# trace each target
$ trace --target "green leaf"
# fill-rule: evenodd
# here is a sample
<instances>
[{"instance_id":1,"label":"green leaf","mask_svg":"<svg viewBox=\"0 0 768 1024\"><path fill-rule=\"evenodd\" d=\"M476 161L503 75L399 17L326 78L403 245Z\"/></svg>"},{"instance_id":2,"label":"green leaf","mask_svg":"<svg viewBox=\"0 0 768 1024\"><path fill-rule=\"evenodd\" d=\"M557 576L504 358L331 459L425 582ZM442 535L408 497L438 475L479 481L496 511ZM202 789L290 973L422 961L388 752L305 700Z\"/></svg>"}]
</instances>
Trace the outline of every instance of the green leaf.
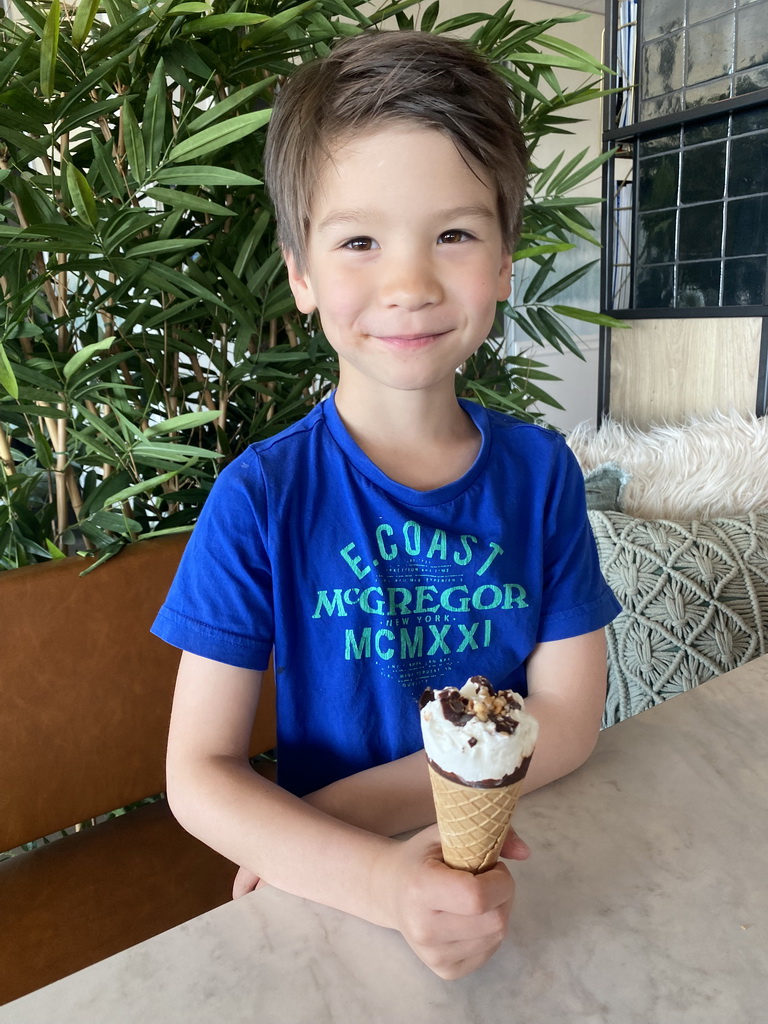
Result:
<instances>
[{"instance_id":1,"label":"green leaf","mask_svg":"<svg viewBox=\"0 0 768 1024\"><path fill-rule=\"evenodd\" d=\"M48 538L45 538L45 545L52 559L56 560L60 559L64 559L68 556Z\"/></svg>"},{"instance_id":2,"label":"green leaf","mask_svg":"<svg viewBox=\"0 0 768 1024\"><path fill-rule=\"evenodd\" d=\"M209 14L212 8L211 2L196 2L196 0L189 0L189 2L183 2L175 5L171 5L162 12L163 16L175 16L181 13L194 13Z\"/></svg>"},{"instance_id":3,"label":"green leaf","mask_svg":"<svg viewBox=\"0 0 768 1024\"><path fill-rule=\"evenodd\" d=\"M195 19L186 23L181 30L181 35L195 35L206 34L221 29L227 29L257 25L269 20L267 15L255 13L226 13L228 14L209 15L202 19Z\"/></svg>"},{"instance_id":4,"label":"green leaf","mask_svg":"<svg viewBox=\"0 0 768 1024\"><path fill-rule=\"evenodd\" d=\"M166 97L165 66L162 56L152 73L151 81L147 92L142 121L142 134L150 173L159 164L164 144L164 134L166 118Z\"/></svg>"},{"instance_id":5,"label":"green leaf","mask_svg":"<svg viewBox=\"0 0 768 1024\"><path fill-rule=\"evenodd\" d=\"M513 256L513 262L517 262L523 259L530 258L536 258L547 254L565 251L575 248L574 243L564 242L546 242L538 245L516 250Z\"/></svg>"},{"instance_id":6,"label":"green leaf","mask_svg":"<svg viewBox=\"0 0 768 1024\"><path fill-rule=\"evenodd\" d=\"M239 212L235 208L230 208L185 191L156 187L145 189L145 195L163 203L186 210L190 210L213 216L237 216Z\"/></svg>"},{"instance_id":7,"label":"green leaf","mask_svg":"<svg viewBox=\"0 0 768 1024\"><path fill-rule=\"evenodd\" d=\"M168 161L174 163L181 160L194 159L217 151L250 134L267 123L271 115L271 110L267 109L236 116L223 124L212 126L184 140L174 147L168 157Z\"/></svg>"},{"instance_id":8,"label":"green leaf","mask_svg":"<svg viewBox=\"0 0 768 1024\"><path fill-rule=\"evenodd\" d=\"M419 28L423 32L430 32L434 26L439 12L439 0L436 0L427 7L422 16Z\"/></svg>"},{"instance_id":9,"label":"green leaf","mask_svg":"<svg viewBox=\"0 0 768 1024\"><path fill-rule=\"evenodd\" d=\"M141 256L156 255L162 256L180 252L185 252L201 248L201 241L193 239L175 238L177 239L166 239L142 243L132 247L128 252L130 258Z\"/></svg>"},{"instance_id":10,"label":"green leaf","mask_svg":"<svg viewBox=\"0 0 768 1024\"><path fill-rule=\"evenodd\" d=\"M553 311L561 315L596 325L614 328L625 328L630 326L627 322L610 317L609 315L563 305L552 305Z\"/></svg>"},{"instance_id":11,"label":"green leaf","mask_svg":"<svg viewBox=\"0 0 768 1024\"><path fill-rule=\"evenodd\" d=\"M410 8L421 0L400 0L400 2L392 3L370 15L371 20L373 24L378 24L389 19L397 14Z\"/></svg>"},{"instance_id":12,"label":"green leaf","mask_svg":"<svg viewBox=\"0 0 768 1024\"><path fill-rule=\"evenodd\" d=\"M171 418L161 423L150 425L145 432L146 438L151 438L176 431L190 430L214 421L220 417L220 410L214 409L185 414Z\"/></svg>"},{"instance_id":13,"label":"green leaf","mask_svg":"<svg viewBox=\"0 0 768 1024\"><path fill-rule=\"evenodd\" d=\"M84 175L70 162L66 163L66 181L74 207L78 216L94 229L98 222L98 213L95 198L88 182Z\"/></svg>"},{"instance_id":14,"label":"green leaf","mask_svg":"<svg viewBox=\"0 0 768 1024\"><path fill-rule=\"evenodd\" d=\"M173 294L183 297L190 295L195 295L220 307L226 306L224 301L208 289L200 285L187 274L181 272L160 262L148 264L144 272L144 275L149 284L158 282L161 289L169 291Z\"/></svg>"},{"instance_id":15,"label":"green leaf","mask_svg":"<svg viewBox=\"0 0 768 1024\"><path fill-rule=\"evenodd\" d=\"M245 241L241 246L236 259L233 270L234 275L239 278L242 274L245 267L253 255L272 218L269 210L261 210L258 215L254 224Z\"/></svg>"},{"instance_id":16,"label":"green leaf","mask_svg":"<svg viewBox=\"0 0 768 1024\"><path fill-rule=\"evenodd\" d=\"M552 272L554 260L554 255L547 259L544 259L538 269L534 274L529 283L523 296L523 305L528 305L537 294L544 281Z\"/></svg>"},{"instance_id":17,"label":"green leaf","mask_svg":"<svg viewBox=\"0 0 768 1024\"><path fill-rule=\"evenodd\" d=\"M42 94L46 97L52 97L55 87L60 26L60 0L51 0L50 7L47 14L41 42L40 55L40 86Z\"/></svg>"},{"instance_id":18,"label":"green leaf","mask_svg":"<svg viewBox=\"0 0 768 1024\"><path fill-rule=\"evenodd\" d=\"M504 58L511 63L539 67L545 70L555 67L561 67L584 72L591 71L592 67L585 67L583 61L578 58L565 55L559 55L545 54L533 51L519 51L521 52L504 53ZM605 68L606 72L610 73L609 69Z\"/></svg>"},{"instance_id":19,"label":"green leaf","mask_svg":"<svg viewBox=\"0 0 768 1024\"><path fill-rule=\"evenodd\" d=\"M542 192L546 184L556 171L562 160L564 154L561 150L555 157L548 166L540 171L536 176L534 180L534 192L537 194Z\"/></svg>"},{"instance_id":20,"label":"green leaf","mask_svg":"<svg viewBox=\"0 0 768 1024\"><path fill-rule=\"evenodd\" d=\"M552 298L569 287L584 276L595 266L599 263L599 259L588 262L561 278L547 289L537 296L537 302L547 302Z\"/></svg>"},{"instance_id":21,"label":"green leaf","mask_svg":"<svg viewBox=\"0 0 768 1024\"><path fill-rule=\"evenodd\" d=\"M100 0L79 0L73 24L71 37L72 45L79 50L90 32L100 5Z\"/></svg>"},{"instance_id":22,"label":"green leaf","mask_svg":"<svg viewBox=\"0 0 768 1024\"><path fill-rule=\"evenodd\" d=\"M564 192L569 192L577 185L588 178L608 160L616 153L614 149L599 155L577 169L568 177L558 183L555 187Z\"/></svg>"},{"instance_id":23,"label":"green leaf","mask_svg":"<svg viewBox=\"0 0 768 1024\"><path fill-rule=\"evenodd\" d=\"M246 186L258 186L263 183L254 177L232 169L210 165L184 165L161 170L154 174L154 180L159 184L175 185L179 186L192 185L208 187L221 186L229 187Z\"/></svg>"},{"instance_id":24,"label":"green leaf","mask_svg":"<svg viewBox=\"0 0 768 1024\"><path fill-rule=\"evenodd\" d=\"M2 344L0 344L0 384L12 398L18 399L19 395L18 383L15 376Z\"/></svg>"},{"instance_id":25,"label":"green leaf","mask_svg":"<svg viewBox=\"0 0 768 1024\"><path fill-rule=\"evenodd\" d=\"M562 39L545 34L537 36L537 43L543 44L552 50L559 53L569 55L582 62L585 71L598 75L606 73L610 73L610 69L605 66L589 53L581 48Z\"/></svg>"},{"instance_id":26,"label":"green leaf","mask_svg":"<svg viewBox=\"0 0 768 1024\"><path fill-rule=\"evenodd\" d=\"M121 119L127 159L134 178L138 182L143 182L146 171L146 158L143 137L135 114L127 98L121 109Z\"/></svg>"},{"instance_id":27,"label":"green leaf","mask_svg":"<svg viewBox=\"0 0 768 1024\"><path fill-rule=\"evenodd\" d=\"M116 340L114 336L110 336L99 341L85 346L71 357L64 366L63 373L66 380L69 380L75 372L95 355L111 348Z\"/></svg>"},{"instance_id":28,"label":"green leaf","mask_svg":"<svg viewBox=\"0 0 768 1024\"><path fill-rule=\"evenodd\" d=\"M112 504L124 502L138 495L155 489L162 486L162 484L178 475L178 469L174 469L163 474L155 475L151 475L142 481L127 487L111 495L105 500L104 508L108 508Z\"/></svg>"},{"instance_id":29,"label":"green leaf","mask_svg":"<svg viewBox=\"0 0 768 1024\"><path fill-rule=\"evenodd\" d=\"M281 31L293 22L300 19L304 14L310 11L316 6L317 0L307 0L309 1L286 9L256 26L248 33L242 44L244 49L249 49L262 44L265 40Z\"/></svg>"},{"instance_id":30,"label":"green leaf","mask_svg":"<svg viewBox=\"0 0 768 1024\"><path fill-rule=\"evenodd\" d=\"M188 124L188 130L193 133L201 130L220 120L272 86L277 81L277 77L273 75L245 88L235 90L226 98L214 104L207 110L202 113Z\"/></svg>"},{"instance_id":31,"label":"green leaf","mask_svg":"<svg viewBox=\"0 0 768 1024\"><path fill-rule=\"evenodd\" d=\"M111 198L122 198L125 193L125 185L116 168L113 157L113 143L109 141L101 141L95 134L91 132L91 141L94 157L94 165L104 186Z\"/></svg>"}]
</instances>

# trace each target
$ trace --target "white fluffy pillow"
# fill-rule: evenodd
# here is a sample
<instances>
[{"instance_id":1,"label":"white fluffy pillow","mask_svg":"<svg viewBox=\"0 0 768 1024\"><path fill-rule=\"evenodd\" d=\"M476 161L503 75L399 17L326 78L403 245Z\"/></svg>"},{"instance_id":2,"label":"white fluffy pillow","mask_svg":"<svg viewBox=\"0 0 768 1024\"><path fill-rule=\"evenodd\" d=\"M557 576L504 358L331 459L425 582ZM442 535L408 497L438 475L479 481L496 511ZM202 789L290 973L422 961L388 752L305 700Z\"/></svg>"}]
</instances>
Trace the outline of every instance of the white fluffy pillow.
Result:
<instances>
[{"instance_id":1,"label":"white fluffy pillow","mask_svg":"<svg viewBox=\"0 0 768 1024\"><path fill-rule=\"evenodd\" d=\"M605 463L616 463L631 476L622 493L622 506L625 514L644 519L699 520L742 515L768 509L768 417L717 412L705 417L691 417L680 425L657 425L645 430L607 418L598 429L587 423L578 425L567 439L585 474Z\"/></svg>"}]
</instances>

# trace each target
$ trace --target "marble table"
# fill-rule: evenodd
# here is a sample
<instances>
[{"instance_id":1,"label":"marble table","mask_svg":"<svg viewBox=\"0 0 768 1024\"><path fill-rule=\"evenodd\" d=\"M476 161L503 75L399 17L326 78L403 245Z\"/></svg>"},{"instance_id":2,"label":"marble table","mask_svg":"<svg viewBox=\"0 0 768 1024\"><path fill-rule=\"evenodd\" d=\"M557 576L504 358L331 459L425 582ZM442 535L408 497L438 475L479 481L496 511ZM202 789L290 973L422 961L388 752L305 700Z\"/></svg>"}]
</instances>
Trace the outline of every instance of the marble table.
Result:
<instances>
[{"instance_id":1,"label":"marble table","mask_svg":"<svg viewBox=\"0 0 768 1024\"><path fill-rule=\"evenodd\" d=\"M522 800L515 825L534 850L529 862L513 866L518 889L510 936L491 962L469 978L442 982L418 961L398 934L271 889L259 890L0 1009L0 1024L80 1024L403 1024L471 1024L498 1021L513 1024L764 1024L768 1017L768 655L604 732L590 761L576 773Z\"/></svg>"}]
</instances>

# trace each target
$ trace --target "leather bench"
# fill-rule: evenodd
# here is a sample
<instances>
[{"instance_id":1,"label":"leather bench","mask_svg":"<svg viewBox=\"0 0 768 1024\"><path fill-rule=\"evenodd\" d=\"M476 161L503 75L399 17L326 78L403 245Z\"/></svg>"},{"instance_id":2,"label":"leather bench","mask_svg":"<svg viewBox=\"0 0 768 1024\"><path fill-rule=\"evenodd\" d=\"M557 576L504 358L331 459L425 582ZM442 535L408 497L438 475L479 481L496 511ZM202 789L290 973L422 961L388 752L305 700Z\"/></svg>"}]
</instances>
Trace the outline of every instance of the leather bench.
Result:
<instances>
[{"instance_id":1,"label":"leather bench","mask_svg":"<svg viewBox=\"0 0 768 1024\"><path fill-rule=\"evenodd\" d=\"M149 627L171 581L184 544L179 538L157 538L134 544L85 577L80 575L88 563L75 557L0 574L0 600L4 619L0 682L0 852L12 849L157 795L165 789L164 762L167 731L179 653L149 634ZM0 1003L9 1001L207 911L229 899L236 867L185 832L176 822L164 797L0 861ZM266 673L251 749L254 755L275 747L274 680Z\"/></svg>"}]
</instances>

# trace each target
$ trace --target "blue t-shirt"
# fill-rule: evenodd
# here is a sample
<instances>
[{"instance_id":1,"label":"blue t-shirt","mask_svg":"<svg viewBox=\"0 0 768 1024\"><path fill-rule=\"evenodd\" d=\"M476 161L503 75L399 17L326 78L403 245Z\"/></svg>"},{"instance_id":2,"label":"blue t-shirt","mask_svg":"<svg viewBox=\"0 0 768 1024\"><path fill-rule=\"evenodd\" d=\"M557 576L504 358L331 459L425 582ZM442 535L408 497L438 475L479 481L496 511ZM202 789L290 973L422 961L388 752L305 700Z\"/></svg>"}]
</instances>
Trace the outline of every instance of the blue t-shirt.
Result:
<instances>
[{"instance_id":1,"label":"blue t-shirt","mask_svg":"<svg viewBox=\"0 0 768 1024\"><path fill-rule=\"evenodd\" d=\"M586 513L583 479L577 462L559 435L469 402L461 403L482 434L480 453L461 479L435 490L417 491L393 481L373 464L347 433L331 397L281 434L252 446L222 472L201 514L153 631L171 644L204 657L240 667L265 670L273 647L277 694L279 783L299 796L358 771L399 758L421 748L418 699L425 686L461 685L470 675L483 674L496 686L527 694L525 662L537 643L579 635L606 625L621 609L602 577Z\"/></svg>"}]
</instances>

